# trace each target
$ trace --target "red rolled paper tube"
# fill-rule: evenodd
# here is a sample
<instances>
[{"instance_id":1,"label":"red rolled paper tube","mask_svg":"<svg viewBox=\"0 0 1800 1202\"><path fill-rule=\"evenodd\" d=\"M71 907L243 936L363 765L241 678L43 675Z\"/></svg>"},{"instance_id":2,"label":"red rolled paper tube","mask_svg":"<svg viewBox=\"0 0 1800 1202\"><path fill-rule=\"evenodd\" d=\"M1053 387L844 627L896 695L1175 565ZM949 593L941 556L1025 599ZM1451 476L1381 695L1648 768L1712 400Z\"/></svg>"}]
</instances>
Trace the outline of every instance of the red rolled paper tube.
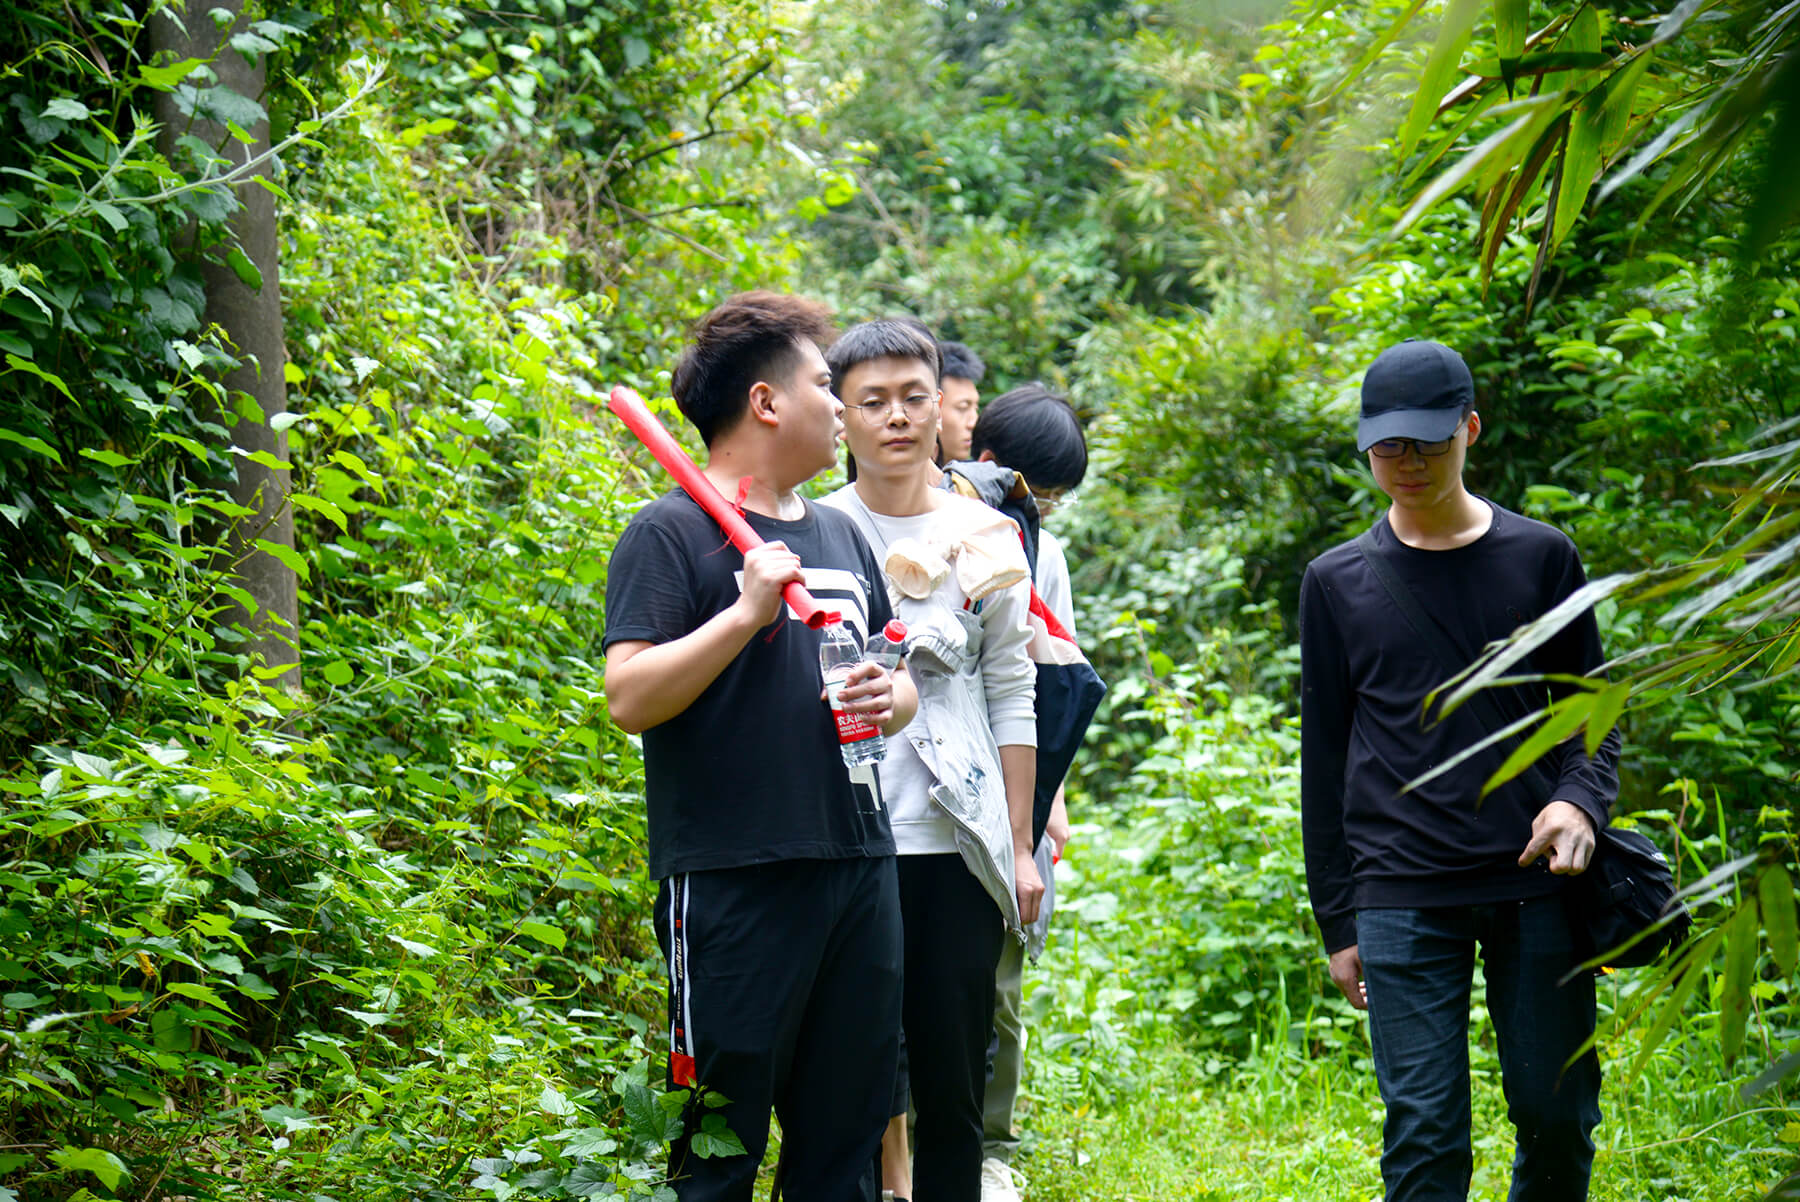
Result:
<instances>
[{"instance_id":1,"label":"red rolled paper tube","mask_svg":"<svg viewBox=\"0 0 1800 1202\"><path fill-rule=\"evenodd\" d=\"M750 526L735 506L729 503L646 406L635 390L617 385L610 394L608 408L626 424L665 469L697 504L718 523L732 544L744 553L765 542ZM784 586L784 600L808 627L816 629L841 620L840 612L825 610L798 581Z\"/></svg>"}]
</instances>

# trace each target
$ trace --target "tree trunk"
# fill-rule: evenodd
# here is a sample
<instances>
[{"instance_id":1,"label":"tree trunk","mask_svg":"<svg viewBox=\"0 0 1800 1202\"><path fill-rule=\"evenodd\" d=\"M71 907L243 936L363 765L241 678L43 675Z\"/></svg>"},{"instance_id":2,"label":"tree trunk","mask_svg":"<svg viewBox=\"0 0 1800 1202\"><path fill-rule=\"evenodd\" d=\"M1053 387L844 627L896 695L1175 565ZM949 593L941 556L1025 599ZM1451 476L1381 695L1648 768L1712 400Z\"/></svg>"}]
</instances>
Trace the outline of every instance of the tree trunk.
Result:
<instances>
[{"instance_id":1,"label":"tree trunk","mask_svg":"<svg viewBox=\"0 0 1800 1202\"><path fill-rule=\"evenodd\" d=\"M278 273L278 245L274 194L251 180L235 189L240 206L231 219L231 233L262 279L260 288L252 288L224 261L226 246L202 248L207 322L223 329L242 364L220 380L227 398L221 422L230 432L230 444L247 452L265 451L285 465L278 470L236 455L232 493L237 502L258 512L235 523L226 544L227 562L238 562L239 585L255 599L255 613L237 605L220 613L220 626L241 628L249 635L246 649L268 665L290 667L278 680L287 689L299 688L297 579L291 567L253 545L258 538L292 550L294 543L292 511L289 504L288 437L270 421L286 411L284 336ZM151 19L154 48L172 52L174 57L210 60L220 86L263 104L267 86L266 60L260 53L253 63L228 42L248 21L243 0L219 0L205 13L190 5L185 20L166 7ZM181 113L174 93L157 93L156 109L166 153L182 133L192 133L238 165L269 149L270 126L266 118L249 131L255 142L241 143L222 124ZM231 12L233 20L221 28L210 16L214 12ZM257 174L273 176L273 165L265 162Z\"/></svg>"}]
</instances>

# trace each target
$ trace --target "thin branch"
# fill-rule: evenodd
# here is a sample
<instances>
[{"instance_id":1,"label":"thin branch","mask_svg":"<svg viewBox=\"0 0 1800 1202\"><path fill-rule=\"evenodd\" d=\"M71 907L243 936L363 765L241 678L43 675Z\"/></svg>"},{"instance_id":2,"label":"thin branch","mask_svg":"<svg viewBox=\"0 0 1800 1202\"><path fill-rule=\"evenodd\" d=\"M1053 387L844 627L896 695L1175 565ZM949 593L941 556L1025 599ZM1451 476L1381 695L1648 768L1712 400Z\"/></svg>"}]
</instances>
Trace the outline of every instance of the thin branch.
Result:
<instances>
[{"instance_id":1,"label":"thin branch","mask_svg":"<svg viewBox=\"0 0 1800 1202\"><path fill-rule=\"evenodd\" d=\"M773 59L765 59L752 67L710 102L702 120L705 130L694 137L673 141L659 148L628 159L625 164L625 170L629 171L644 162L677 150L691 143L702 141L726 132L738 132L733 130L719 130L714 124L714 116L720 105L731 96L740 91L765 72L773 65Z\"/></svg>"}]
</instances>

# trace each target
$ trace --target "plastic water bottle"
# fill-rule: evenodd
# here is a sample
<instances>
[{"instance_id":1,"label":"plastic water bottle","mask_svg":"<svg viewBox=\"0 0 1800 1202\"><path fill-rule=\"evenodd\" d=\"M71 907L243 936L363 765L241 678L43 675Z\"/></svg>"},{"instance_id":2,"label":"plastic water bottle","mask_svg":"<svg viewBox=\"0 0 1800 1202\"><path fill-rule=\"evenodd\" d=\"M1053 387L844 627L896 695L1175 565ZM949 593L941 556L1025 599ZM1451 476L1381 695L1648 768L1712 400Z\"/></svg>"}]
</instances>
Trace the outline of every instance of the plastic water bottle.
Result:
<instances>
[{"instance_id":1,"label":"plastic water bottle","mask_svg":"<svg viewBox=\"0 0 1800 1202\"><path fill-rule=\"evenodd\" d=\"M866 643L865 660L878 663L891 672L896 669L903 655L904 643L908 633L906 625L897 618L888 621L880 632L871 635Z\"/></svg>"},{"instance_id":2,"label":"plastic water bottle","mask_svg":"<svg viewBox=\"0 0 1800 1202\"><path fill-rule=\"evenodd\" d=\"M820 647L821 670L836 725L841 751L846 764L853 768L885 759L886 745L877 727L861 715L845 711L838 698L852 669L864 659L863 650L844 622L834 622L823 629Z\"/></svg>"}]
</instances>

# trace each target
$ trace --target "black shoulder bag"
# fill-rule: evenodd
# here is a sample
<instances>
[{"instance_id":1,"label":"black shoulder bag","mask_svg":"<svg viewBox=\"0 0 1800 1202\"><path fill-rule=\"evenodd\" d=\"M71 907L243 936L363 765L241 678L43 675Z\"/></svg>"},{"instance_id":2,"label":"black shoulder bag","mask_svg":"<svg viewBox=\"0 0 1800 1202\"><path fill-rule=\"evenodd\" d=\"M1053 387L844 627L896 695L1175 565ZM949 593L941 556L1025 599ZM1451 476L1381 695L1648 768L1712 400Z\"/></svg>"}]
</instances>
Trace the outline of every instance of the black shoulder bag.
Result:
<instances>
[{"instance_id":1,"label":"black shoulder bag","mask_svg":"<svg viewBox=\"0 0 1800 1202\"><path fill-rule=\"evenodd\" d=\"M1692 922L1685 905L1675 900L1674 876L1664 855L1640 831L1605 826L1598 831L1593 855L1586 870L1574 877L1564 895L1576 941L1587 959L1606 952L1610 968L1647 965L1684 940ZM1459 655L1440 626L1426 614L1379 550L1372 529L1357 537L1355 546L1396 607L1450 678L1458 672ZM1507 725L1489 694L1478 690L1466 702L1485 726L1496 731ZM1537 780L1547 779L1535 763L1531 770Z\"/></svg>"}]
</instances>

